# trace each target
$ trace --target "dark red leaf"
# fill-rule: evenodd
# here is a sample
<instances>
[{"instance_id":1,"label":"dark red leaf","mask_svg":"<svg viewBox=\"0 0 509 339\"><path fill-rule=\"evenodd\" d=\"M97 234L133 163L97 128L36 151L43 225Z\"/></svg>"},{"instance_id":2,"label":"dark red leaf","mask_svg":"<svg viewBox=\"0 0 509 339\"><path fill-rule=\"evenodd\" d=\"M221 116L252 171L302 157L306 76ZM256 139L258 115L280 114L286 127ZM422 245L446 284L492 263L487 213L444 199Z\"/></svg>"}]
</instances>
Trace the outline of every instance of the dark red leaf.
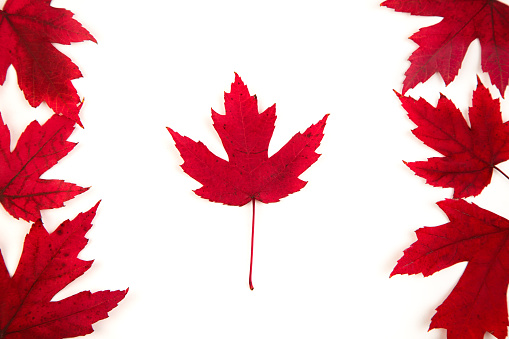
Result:
<instances>
[{"instance_id":1,"label":"dark red leaf","mask_svg":"<svg viewBox=\"0 0 509 339\"><path fill-rule=\"evenodd\" d=\"M439 187L454 187L454 198L460 198L478 195L490 183L493 169L498 169L496 165L509 159L509 122L502 123L499 99L494 100L487 89L479 81L477 89L473 93L472 106L469 111L470 128L459 109L449 100L443 96L439 99L436 109L423 99L416 100L399 95L401 102L409 117L418 127L413 130L414 135L430 147L441 153L445 157L436 157L423 161L406 163L416 174L426 179L429 184Z\"/></svg>"},{"instance_id":2,"label":"dark red leaf","mask_svg":"<svg viewBox=\"0 0 509 339\"><path fill-rule=\"evenodd\" d=\"M509 6L499 1L490 0L386 0L382 5L399 11L421 16L436 16L443 17L442 21L432 26L423 28L410 37L419 47L409 58L411 65L407 71L403 86L403 94L409 89L415 87L419 82L424 82L437 72L441 75L447 85L456 77L468 48L473 40L479 39L481 46L481 64L483 71L488 72L492 82L497 86L503 96L509 80Z\"/></svg>"},{"instance_id":3,"label":"dark red leaf","mask_svg":"<svg viewBox=\"0 0 509 339\"><path fill-rule=\"evenodd\" d=\"M318 159L319 155L315 151L320 144L328 115L324 116L318 123L309 127L303 134L297 133L276 153L269 158L268 149L275 126L275 104L261 113L258 112L257 97L251 95L239 76L235 73L235 80L232 84L230 93L224 93L226 115L219 114L211 110L214 127L220 138L228 156L228 161L215 156L203 143L194 141L168 128L184 161L182 167L185 172L204 186L194 191L201 197L214 202L219 202L230 205L240 206L253 202L253 212L249 285L253 290L252 276L255 200L265 203L276 202L292 193L299 191L306 183L297 177Z\"/></svg>"},{"instance_id":4,"label":"dark red leaf","mask_svg":"<svg viewBox=\"0 0 509 339\"><path fill-rule=\"evenodd\" d=\"M506 338L508 325L507 294L509 279L509 220L462 200L445 200L437 204L447 215L451 222L437 227L425 227L416 231L418 240L406 250L391 274L415 274L420 273L427 276L460 262L468 261L468 265L459 281L448 297L437 309L429 328L446 328L448 339L482 339L487 331L500 339Z\"/></svg>"},{"instance_id":5,"label":"dark red leaf","mask_svg":"<svg viewBox=\"0 0 509 339\"><path fill-rule=\"evenodd\" d=\"M29 103L36 108L43 100L55 113L65 115L80 124L79 113L82 102L70 80L83 76L78 68L70 59L55 48L53 43L68 44L87 40L96 41L91 34L72 18L73 14L65 9L50 7L51 0L8 0L0 12L0 84L4 83L8 67L12 64L16 70L19 85Z\"/></svg>"},{"instance_id":6,"label":"dark red leaf","mask_svg":"<svg viewBox=\"0 0 509 339\"><path fill-rule=\"evenodd\" d=\"M84 273L91 267L93 261L84 261L76 257L88 242L85 235L91 227L98 204L87 212L79 214L74 220L63 222L53 233L48 234L40 220L35 223L26 238L19 264L12 278L9 276L2 257L0 263L0 338L19 339L31 339L35 338L56 339L86 335L93 332L92 324L107 317L109 312L125 297L127 291L104 291L93 293L85 291L59 301L51 301L55 294Z\"/></svg>"},{"instance_id":7,"label":"dark red leaf","mask_svg":"<svg viewBox=\"0 0 509 339\"><path fill-rule=\"evenodd\" d=\"M40 218L40 210L61 207L64 202L83 192L87 189L59 180L52 180L40 179L40 176L71 151L76 144L66 141L74 129L74 122L62 116L54 115L42 126L36 121L32 122L21 135L13 152L10 149L10 132L0 116L0 202L11 215L16 218L21 218L28 221L34 221Z\"/></svg>"},{"instance_id":8,"label":"dark red leaf","mask_svg":"<svg viewBox=\"0 0 509 339\"><path fill-rule=\"evenodd\" d=\"M276 118L274 105L262 112L258 112L256 96L251 96L237 73L230 93L225 93L225 106L226 114L222 115L212 111L214 126L228 155L228 162L211 153L203 143L194 141L168 128L184 161L181 168L204 186L194 192L202 197L214 202L219 202L230 205L242 206L255 199L265 203L276 202L292 193L299 191L306 183L297 177L317 160L319 156L315 151L320 144L328 115L302 133L298 133L274 155L268 158L268 148L272 135Z\"/></svg>"}]
</instances>

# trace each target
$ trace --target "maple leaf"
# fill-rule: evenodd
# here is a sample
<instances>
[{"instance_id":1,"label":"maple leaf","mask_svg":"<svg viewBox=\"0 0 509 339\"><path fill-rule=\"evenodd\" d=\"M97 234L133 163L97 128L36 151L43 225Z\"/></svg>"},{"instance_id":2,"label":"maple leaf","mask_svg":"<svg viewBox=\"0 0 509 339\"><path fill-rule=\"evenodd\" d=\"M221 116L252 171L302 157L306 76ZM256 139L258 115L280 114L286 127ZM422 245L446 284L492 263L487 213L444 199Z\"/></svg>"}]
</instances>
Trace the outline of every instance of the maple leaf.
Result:
<instances>
[{"instance_id":1,"label":"maple leaf","mask_svg":"<svg viewBox=\"0 0 509 339\"><path fill-rule=\"evenodd\" d=\"M91 267L93 261L84 261L76 257L89 241L84 237L91 227L99 202L92 209L79 215L71 221L64 221L53 233L48 234L41 221L35 222L25 240L22 254L17 268L11 279L1 256L0 267L0 338L25 339L39 338L56 339L85 335L93 332L92 324L107 317L109 312L123 299L128 291L102 291L93 293L84 291L59 301L51 301L55 294L84 273Z\"/></svg>"},{"instance_id":2,"label":"maple leaf","mask_svg":"<svg viewBox=\"0 0 509 339\"><path fill-rule=\"evenodd\" d=\"M445 328L449 339L483 339L485 331L501 339L507 336L508 317L507 304L507 292L509 281L509 221L472 203L468 203L463 200L445 200L437 203L449 218L450 222L441 226L420 228L416 232L418 240L405 250L403 256L398 262L391 274L422 274L427 276L460 262L468 261L467 266L459 281L445 301L438 307L429 328Z\"/></svg>"},{"instance_id":3,"label":"maple leaf","mask_svg":"<svg viewBox=\"0 0 509 339\"><path fill-rule=\"evenodd\" d=\"M254 231L254 200L266 203L276 202L285 197L302 189L307 183L297 177L318 159L319 155L315 151L320 144L328 115L324 116L317 124L311 126L303 133L297 133L280 150L270 157L268 155L268 148L275 126L275 104L261 113L258 112L256 96L251 95L239 76L235 73L235 80L232 84L230 93L224 93L225 107L225 116L212 111L212 121L228 156L228 161L214 155L203 143L194 141L168 128L184 161L181 166L185 172L204 186L194 191L198 195L211 201L237 206L242 206L253 201L253 233ZM251 245L251 266L252 262L252 243Z\"/></svg>"},{"instance_id":4,"label":"maple leaf","mask_svg":"<svg viewBox=\"0 0 509 339\"><path fill-rule=\"evenodd\" d=\"M59 180L52 180L40 179L40 176L74 148L76 144L66 141L74 129L74 122L62 116L54 115L42 126L36 121L32 122L21 135L12 153L10 149L10 133L8 127L4 124L0 114L0 202L9 213L17 219L21 218L28 221L35 221L41 217L40 210L55 208L63 206L63 202L68 200L88 189Z\"/></svg>"},{"instance_id":5,"label":"maple leaf","mask_svg":"<svg viewBox=\"0 0 509 339\"><path fill-rule=\"evenodd\" d=\"M405 74L406 75L403 85L403 94L409 89L415 87L419 82L424 82L437 72L441 75L446 85L452 82L458 73L467 50L473 40L479 39L481 47L481 64L483 71L488 72L492 83L496 85L503 97L508 84L509 74L509 6L499 1L493 0L412 0L388 0L380 4L398 11L421 16L440 16L444 19L436 24L428 27L422 28L410 37L419 46L409 58L411 64Z\"/></svg>"},{"instance_id":6,"label":"maple leaf","mask_svg":"<svg viewBox=\"0 0 509 339\"><path fill-rule=\"evenodd\" d=\"M81 124L79 114L82 102L70 80L83 76L77 66L66 56L60 52L52 45L53 43L66 44L88 40L96 42L93 36L78 22L72 18L73 13L67 10L50 6L51 0L7 0L3 8L0 12L0 84L4 83L8 67L12 64L16 70L20 87L31 106L36 107L44 101L56 114L62 114Z\"/></svg>"},{"instance_id":7,"label":"maple leaf","mask_svg":"<svg viewBox=\"0 0 509 339\"><path fill-rule=\"evenodd\" d=\"M487 88L478 80L478 85L473 94L472 106L469 111L470 128L465 120L460 110L448 99L441 95L436 108L432 106L422 98L418 100L398 95L409 117L418 127L412 131L414 135L427 145L446 157L432 157L426 161L406 163L416 174L426 179L426 183L439 187L454 187L454 198L460 198L478 195L490 182L494 168L507 177L496 165L509 159L509 122L502 123L499 100L492 98Z\"/></svg>"}]
</instances>

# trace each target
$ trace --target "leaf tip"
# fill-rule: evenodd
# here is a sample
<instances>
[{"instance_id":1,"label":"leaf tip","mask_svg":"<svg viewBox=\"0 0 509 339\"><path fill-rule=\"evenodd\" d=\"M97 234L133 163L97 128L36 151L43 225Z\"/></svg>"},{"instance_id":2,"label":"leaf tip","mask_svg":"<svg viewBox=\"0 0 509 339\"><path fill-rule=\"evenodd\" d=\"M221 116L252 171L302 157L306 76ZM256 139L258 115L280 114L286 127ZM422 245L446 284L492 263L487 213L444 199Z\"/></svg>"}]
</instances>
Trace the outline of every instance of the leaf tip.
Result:
<instances>
[{"instance_id":1,"label":"leaf tip","mask_svg":"<svg viewBox=\"0 0 509 339\"><path fill-rule=\"evenodd\" d=\"M330 113L326 113L328 114L325 114L323 118L316 124L318 125L322 126L321 125L325 126L328 119L330 115Z\"/></svg>"},{"instance_id":2,"label":"leaf tip","mask_svg":"<svg viewBox=\"0 0 509 339\"><path fill-rule=\"evenodd\" d=\"M175 140L175 139L179 134L169 127L166 127L168 131L174 140Z\"/></svg>"},{"instance_id":3,"label":"leaf tip","mask_svg":"<svg viewBox=\"0 0 509 339\"><path fill-rule=\"evenodd\" d=\"M241 78L237 72L234 72L235 78L234 82L236 82L234 83L240 82L240 84L243 84L243 82Z\"/></svg>"},{"instance_id":4,"label":"leaf tip","mask_svg":"<svg viewBox=\"0 0 509 339\"><path fill-rule=\"evenodd\" d=\"M91 209L91 211L95 212L98 208L100 204L102 201L102 199L98 201Z\"/></svg>"}]
</instances>

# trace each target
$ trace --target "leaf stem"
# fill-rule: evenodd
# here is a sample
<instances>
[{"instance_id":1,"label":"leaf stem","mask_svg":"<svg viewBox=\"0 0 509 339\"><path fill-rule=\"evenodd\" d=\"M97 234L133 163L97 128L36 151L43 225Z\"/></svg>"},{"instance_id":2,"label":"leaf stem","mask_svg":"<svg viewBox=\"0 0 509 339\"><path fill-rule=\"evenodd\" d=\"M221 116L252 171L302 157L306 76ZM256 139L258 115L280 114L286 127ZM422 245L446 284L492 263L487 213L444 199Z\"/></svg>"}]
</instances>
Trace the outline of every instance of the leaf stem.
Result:
<instances>
[{"instance_id":1,"label":"leaf stem","mask_svg":"<svg viewBox=\"0 0 509 339\"><path fill-rule=\"evenodd\" d=\"M254 288L252 282L252 271L253 257L254 237L255 216L255 200L253 197L252 202L252 226L251 245L251 253L250 262L249 281L249 286L252 291Z\"/></svg>"},{"instance_id":2,"label":"leaf stem","mask_svg":"<svg viewBox=\"0 0 509 339\"><path fill-rule=\"evenodd\" d=\"M493 167L499 172L506 178L509 180L509 176L507 175L500 169L496 166Z\"/></svg>"}]
</instances>

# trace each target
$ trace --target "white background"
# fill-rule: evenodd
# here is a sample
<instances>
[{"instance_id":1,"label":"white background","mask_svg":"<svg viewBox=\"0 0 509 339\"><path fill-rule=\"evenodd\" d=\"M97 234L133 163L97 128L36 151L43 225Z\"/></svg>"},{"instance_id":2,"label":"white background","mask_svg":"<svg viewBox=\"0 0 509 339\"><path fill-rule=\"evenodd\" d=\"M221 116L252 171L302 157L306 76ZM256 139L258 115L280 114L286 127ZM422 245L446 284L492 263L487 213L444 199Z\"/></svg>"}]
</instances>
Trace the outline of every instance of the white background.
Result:
<instances>
[{"instance_id":1,"label":"white background","mask_svg":"<svg viewBox=\"0 0 509 339\"><path fill-rule=\"evenodd\" d=\"M411 136L412 126L392 89L400 90L410 53L417 47L407 38L421 27L440 21L436 18L413 17L379 6L379 1L255 1L139 1L61 0L52 2L55 7L66 7L97 38L98 44L87 42L60 47L81 69L85 77L73 82L85 101L80 115L85 129L78 128L70 138L80 144L43 177L62 179L92 189L68 202L64 208L42 212L46 227L52 231L60 222L92 207L98 200L102 200L82 258L96 261L89 271L56 296L62 298L82 290L131 289L109 318L95 324L91 339L108 338L347 338L434 339L446 337L444 329L426 332L435 310L455 285L465 265L460 264L424 279L421 275L388 277L404 249L415 240L414 229L446 223L448 219L434 203L452 196L452 190L430 187L403 165L402 160L412 161L438 155ZM219 156L226 155L211 124L210 109L223 113L223 92L229 90L236 71L257 97L261 111L276 102L278 118L269 153L274 153L295 134L330 113L318 161L300 177L309 182L305 188L275 204L257 204L253 292L248 287L251 206L231 207L202 200L191 191L201 186L179 168L182 161L165 126L204 143ZM435 105L441 90L466 113L478 73L485 84L490 85L487 75L480 72L478 42L472 43L457 80L446 88L438 76L408 92L415 97L422 96ZM15 140L31 120L45 121L52 113L45 105L31 109L17 86L15 71L10 67L6 83L0 89L0 110ZM0 247L11 272L15 271L29 223L14 220L2 209L0 213ZM471 202L509 218L509 182L496 172L490 186ZM503 102L504 119L509 119L509 104ZM509 163L499 166L509 172ZM498 98L497 89L489 87Z\"/></svg>"}]
</instances>

